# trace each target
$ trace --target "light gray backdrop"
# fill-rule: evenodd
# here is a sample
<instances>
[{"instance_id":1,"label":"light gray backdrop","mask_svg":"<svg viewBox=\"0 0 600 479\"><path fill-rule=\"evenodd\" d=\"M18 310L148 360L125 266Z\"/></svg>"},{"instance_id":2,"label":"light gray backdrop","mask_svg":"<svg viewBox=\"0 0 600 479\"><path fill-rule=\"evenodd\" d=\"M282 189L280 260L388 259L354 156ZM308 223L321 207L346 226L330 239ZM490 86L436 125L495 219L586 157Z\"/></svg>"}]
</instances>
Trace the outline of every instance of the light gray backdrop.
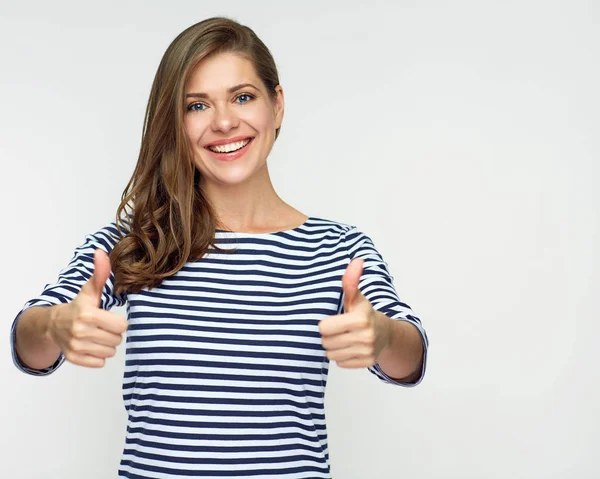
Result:
<instances>
[{"instance_id":1,"label":"light gray backdrop","mask_svg":"<svg viewBox=\"0 0 600 479\"><path fill-rule=\"evenodd\" d=\"M12 478L103 479L116 476L125 430L125 412L120 398L124 348L99 371L66 364L51 377L28 377L13 368L8 345L10 323L19 308L56 277L85 236L110 221L136 160L146 100L158 62L169 43L183 28L210 16L224 14L251 26L273 51L287 99L282 134L269 159L274 185L283 198L305 213L361 226L372 238L390 266L400 295L422 319L432 340L427 377L417 389L403 389L384 384L365 370L343 370L332 364L326 400L333 477L337 479L394 478L599 478L599 398L599 205L600 15L597 1L314 2L205 1L3 2L0 19L0 132L3 273L0 278L2 329L0 372L0 476Z\"/></svg>"}]
</instances>

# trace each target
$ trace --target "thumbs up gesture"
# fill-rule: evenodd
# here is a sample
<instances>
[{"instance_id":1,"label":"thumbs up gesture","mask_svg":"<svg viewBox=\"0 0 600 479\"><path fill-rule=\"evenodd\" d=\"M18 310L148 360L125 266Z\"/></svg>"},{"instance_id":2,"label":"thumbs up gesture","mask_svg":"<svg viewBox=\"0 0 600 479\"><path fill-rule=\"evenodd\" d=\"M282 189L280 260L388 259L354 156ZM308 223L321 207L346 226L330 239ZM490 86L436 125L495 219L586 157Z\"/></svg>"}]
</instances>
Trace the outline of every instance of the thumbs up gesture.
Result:
<instances>
[{"instance_id":1,"label":"thumbs up gesture","mask_svg":"<svg viewBox=\"0 0 600 479\"><path fill-rule=\"evenodd\" d=\"M370 302L359 290L359 283L363 270L363 259L355 258L348 266L342 278L342 283L344 298L344 313L328 317L319 322L319 326L323 346L326 351L328 359L335 360L338 366L345 368L361 368L373 366L383 349L389 344L391 325L391 320L373 308Z\"/></svg>"},{"instance_id":2,"label":"thumbs up gesture","mask_svg":"<svg viewBox=\"0 0 600 479\"><path fill-rule=\"evenodd\" d=\"M122 334L126 331L128 324L126 318L100 308L103 288L110 275L111 269L109 257L102 249L96 249L94 256L94 272L92 276L82 287L79 294L69 303L56 306L55 313L51 315L48 334L59 347L68 361L81 366L97 368L104 366L106 358L116 355L116 347L122 342Z\"/></svg>"}]
</instances>

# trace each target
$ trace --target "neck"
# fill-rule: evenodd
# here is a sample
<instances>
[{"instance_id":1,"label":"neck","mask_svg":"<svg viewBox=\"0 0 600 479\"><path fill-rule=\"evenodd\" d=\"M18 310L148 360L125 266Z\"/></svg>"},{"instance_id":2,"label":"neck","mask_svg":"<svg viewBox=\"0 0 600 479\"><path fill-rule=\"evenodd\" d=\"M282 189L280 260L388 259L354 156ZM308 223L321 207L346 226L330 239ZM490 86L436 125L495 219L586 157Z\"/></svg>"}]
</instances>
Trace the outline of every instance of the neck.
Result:
<instances>
[{"instance_id":1,"label":"neck","mask_svg":"<svg viewBox=\"0 0 600 479\"><path fill-rule=\"evenodd\" d=\"M263 167L245 182L236 184L227 184L204 181L200 184L214 209L217 220L217 228L237 231L248 230L273 223L277 213L291 208L277 194L272 184L266 162Z\"/></svg>"}]
</instances>

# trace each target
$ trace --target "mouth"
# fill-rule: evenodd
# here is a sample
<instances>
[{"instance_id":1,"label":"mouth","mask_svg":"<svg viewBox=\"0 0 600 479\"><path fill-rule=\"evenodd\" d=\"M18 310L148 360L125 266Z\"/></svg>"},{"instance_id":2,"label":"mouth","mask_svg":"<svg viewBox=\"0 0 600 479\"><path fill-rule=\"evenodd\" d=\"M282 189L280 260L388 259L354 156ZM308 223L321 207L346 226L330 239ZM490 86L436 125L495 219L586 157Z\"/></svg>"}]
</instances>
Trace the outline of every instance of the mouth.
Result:
<instances>
[{"instance_id":1,"label":"mouth","mask_svg":"<svg viewBox=\"0 0 600 479\"><path fill-rule=\"evenodd\" d=\"M215 153L231 153L240 150L252 141L254 137L248 137L248 138L238 141L231 142L226 144L216 145L209 145L205 147L207 149Z\"/></svg>"},{"instance_id":2,"label":"mouth","mask_svg":"<svg viewBox=\"0 0 600 479\"><path fill-rule=\"evenodd\" d=\"M208 145L204 147L214 158L223 161L230 161L241 157L249 148L255 137L249 137L244 139L220 145Z\"/></svg>"}]
</instances>

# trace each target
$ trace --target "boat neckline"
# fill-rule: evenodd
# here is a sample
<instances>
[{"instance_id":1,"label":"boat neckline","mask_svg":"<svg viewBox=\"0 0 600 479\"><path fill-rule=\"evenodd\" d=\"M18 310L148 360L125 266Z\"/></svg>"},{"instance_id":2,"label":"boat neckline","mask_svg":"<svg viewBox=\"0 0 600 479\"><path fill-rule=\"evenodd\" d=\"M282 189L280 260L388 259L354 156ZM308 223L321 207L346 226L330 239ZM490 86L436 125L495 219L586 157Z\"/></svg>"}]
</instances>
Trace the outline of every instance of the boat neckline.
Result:
<instances>
[{"instance_id":1,"label":"boat neckline","mask_svg":"<svg viewBox=\"0 0 600 479\"><path fill-rule=\"evenodd\" d=\"M300 225L290 229L270 232L246 232L234 231L219 229L215 229L215 233L230 233L240 235L254 236L269 235L294 232L299 230L303 228L314 219L312 216L309 216L305 222Z\"/></svg>"}]
</instances>

